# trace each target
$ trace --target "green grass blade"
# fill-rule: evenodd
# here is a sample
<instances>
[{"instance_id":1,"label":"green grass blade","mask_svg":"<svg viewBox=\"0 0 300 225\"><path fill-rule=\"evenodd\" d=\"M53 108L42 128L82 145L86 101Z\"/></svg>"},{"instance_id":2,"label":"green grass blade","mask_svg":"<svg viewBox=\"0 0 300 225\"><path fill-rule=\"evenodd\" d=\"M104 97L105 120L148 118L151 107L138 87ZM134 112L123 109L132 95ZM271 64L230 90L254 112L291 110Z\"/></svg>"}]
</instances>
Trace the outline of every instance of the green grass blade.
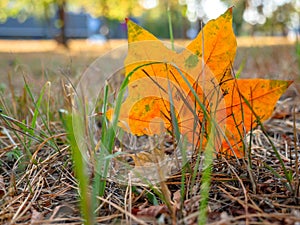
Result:
<instances>
[{"instance_id":1,"label":"green grass blade","mask_svg":"<svg viewBox=\"0 0 300 225\"><path fill-rule=\"evenodd\" d=\"M36 127L38 117L39 118L40 118L47 131L49 136L53 136L53 134L47 122L40 112L40 109L43 97L44 97L45 90L48 84L48 83L45 84L42 89L39 96L38 100L36 101L30 88L26 80L24 78L25 85L25 89L29 95L33 103L35 109L34 112L31 124L30 134L33 135L34 135L34 130ZM56 143L51 140L48 141L50 142L52 147L56 149L57 151L61 151L60 150ZM32 141L29 141L29 145L31 142ZM44 131L43 133L45 134Z\"/></svg>"},{"instance_id":2,"label":"green grass blade","mask_svg":"<svg viewBox=\"0 0 300 225\"><path fill-rule=\"evenodd\" d=\"M173 130L172 131L175 135L176 141L177 139L178 146L177 146L180 150L181 155L182 159L182 163L181 174L182 172L181 181L181 186L180 190L181 196L181 201L183 201L185 193L185 181L187 169L187 157L186 148L184 145L183 140L182 140L180 131L178 121L175 110L175 105L174 103L172 94L173 92L171 88L170 81L170 79L168 79L168 92L170 105L170 109L172 126Z\"/></svg>"},{"instance_id":3,"label":"green grass blade","mask_svg":"<svg viewBox=\"0 0 300 225\"><path fill-rule=\"evenodd\" d=\"M246 65L246 61L247 63L246 59L243 59L240 65L239 66L239 67L236 73L235 72L235 77L236 79L240 78L241 74L243 71Z\"/></svg>"},{"instance_id":4,"label":"green grass blade","mask_svg":"<svg viewBox=\"0 0 300 225\"><path fill-rule=\"evenodd\" d=\"M201 197L199 211L198 224L206 224L207 218L207 208L209 196L211 177L212 165L213 161L214 145L216 130L218 126L215 120L213 115L210 115L205 106L201 101L197 93L193 87L181 71L176 65L173 65L188 86L196 101L196 102L200 107L201 108L204 115L204 121L205 119L211 128L209 132L209 137L204 152L204 164L201 182L201 191L200 193Z\"/></svg>"},{"instance_id":5,"label":"green grass blade","mask_svg":"<svg viewBox=\"0 0 300 225\"><path fill-rule=\"evenodd\" d=\"M293 192L292 178L291 178L290 174L286 168L286 167L276 147L273 142L270 138L264 126L259 117L255 112L251 106L248 100L241 94L242 97L247 106L251 111L255 117L256 119L257 124L261 127L261 129L271 146L275 154L277 159L278 159L281 166L284 172L286 180L288 181L288 187L289 191Z\"/></svg>"},{"instance_id":6,"label":"green grass blade","mask_svg":"<svg viewBox=\"0 0 300 225\"><path fill-rule=\"evenodd\" d=\"M26 156L28 159L29 160L32 156L32 154L26 143L26 141L23 141L21 137L18 133L18 132L23 134L25 135L30 135L26 133L27 127L20 122L19 123L19 120L17 124L21 125L20 124L24 125L21 127L26 128L25 130L20 130L20 131L15 129L10 119L12 119L13 123L17 120L14 120L14 119L0 113L0 116L2 120L6 123L9 128L11 128L12 131L18 140L22 145L24 147Z\"/></svg>"},{"instance_id":7,"label":"green grass blade","mask_svg":"<svg viewBox=\"0 0 300 225\"><path fill-rule=\"evenodd\" d=\"M175 50L174 41L173 31L172 22L172 18L170 6L168 6L167 12L168 18L168 23L169 29L170 39L173 52Z\"/></svg>"},{"instance_id":8,"label":"green grass blade","mask_svg":"<svg viewBox=\"0 0 300 225\"><path fill-rule=\"evenodd\" d=\"M29 134L33 136L34 135L34 131L36 127L37 123L38 116L40 115L39 110L39 109L41 105L42 100L44 96L45 88L45 84L43 87L40 93L38 100L35 102L33 95L27 83L25 83L25 88L26 90L29 94L33 102L35 107L34 110L32 119L31 124L31 129L28 129ZM31 139L29 139L28 145L30 148L31 143Z\"/></svg>"},{"instance_id":9,"label":"green grass blade","mask_svg":"<svg viewBox=\"0 0 300 225\"><path fill-rule=\"evenodd\" d=\"M161 62L152 62L138 66L131 71L125 78L121 85L119 93L118 93L116 101L112 120L110 124L107 123L107 119L106 118L104 119L105 123L105 124L102 125L108 124L106 129L106 132L103 132L102 141L100 147L100 153L101 157L106 156L109 154L112 154L112 151L116 135L115 132L118 128L118 120L123 100L123 97L128 85L130 77L139 69L146 66L156 64L161 64ZM101 196L103 196L106 185L106 179L108 172L110 162L110 158L108 157L103 157L106 159L98 159L100 160L104 160L96 163L100 163L97 167L103 168L102 172L98 171L99 173L96 181L97 183L100 178L102 180L101 181L98 187L98 184L94 184L96 191L100 191L97 193ZM105 118L106 114L103 115ZM106 107L105 104L104 107ZM106 89L105 92L107 91Z\"/></svg>"},{"instance_id":10,"label":"green grass blade","mask_svg":"<svg viewBox=\"0 0 300 225\"><path fill-rule=\"evenodd\" d=\"M199 209L198 224L201 225L205 225L207 221L207 208L209 200L209 196L211 181L212 167L213 163L214 143L214 138L210 138L215 136L215 128L213 127L211 130L210 136L211 136L208 140L208 142L205 148L204 155L204 160L202 176L201 183L201 189L200 193L201 197ZM211 122L211 127L215 125Z\"/></svg>"},{"instance_id":11,"label":"green grass blade","mask_svg":"<svg viewBox=\"0 0 300 225\"><path fill-rule=\"evenodd\" d=\"M171 90L170 79L168 79L168 92L170 104L170 107L171 119L173 131L172 131L175 135L175 137L178 143L180 142L180 136L181 136L179 127L178 122L177 116L176 115L174 103L172 93L173 91Z\"/></svg>"},{"instance_id":12,"label":"green grass blade","mask_svg":"<svg viewBox=\"0 0 300 225\"><path fill-rule=\"evenodd\" d=\"M86 160L83 154L82 146L79 147L75 136L74 130L75 128L77 133L81 130L73 124L81 124L82 119L80 115L70 114L66 114L64 120L64 124L66 124L66 128L68 140L71 148L73 163L74 161L74 170L76 178L78 182L80 197L80 206L82 215L84 219L84 224L89 225L94 223L94 216L92 208L92 204L90 204L92 200L89 188L89 181L88 170L87 172L88 166Z\"/></svg>"},{"instance_id":13,"label":"green grass blade","mask_svg":"<svg viewBox=\"0 0 300 225\"><path fill-rule=\"evenodd\" d=\"M93 182L93 199L98 199L96 198L99 194L99 196L103 196L104 194L106 183L105 184L105 179L102 179L103 177L105 178L105 171L103 175L101 172L105 162L109 160L111 160L110 159L106 157L107 153L105 147L109 143L106 143L107 136L108 132L108 122L106 116L105 117L107 110L108 90L108 85L106 84L104 89L104 93L102 111L102 124L101 139L100 152L98 156L97 158L96 156L95 169L95 176ZM97 204L93 200L93 212L97 208Z\"/></svg>"}]
</instances>

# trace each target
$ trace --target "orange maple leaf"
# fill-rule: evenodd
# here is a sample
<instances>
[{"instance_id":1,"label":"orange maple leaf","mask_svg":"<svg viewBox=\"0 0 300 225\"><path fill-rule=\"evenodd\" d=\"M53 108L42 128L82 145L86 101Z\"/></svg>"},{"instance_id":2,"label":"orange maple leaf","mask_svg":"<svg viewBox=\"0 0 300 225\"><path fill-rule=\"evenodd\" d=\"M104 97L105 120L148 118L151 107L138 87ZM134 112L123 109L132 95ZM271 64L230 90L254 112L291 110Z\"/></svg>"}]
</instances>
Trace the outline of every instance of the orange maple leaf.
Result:
<instances>
[{"instance_id":1,"label":"orange maple leaf","mask_svg":"<svg viewBox=\"0 0 300 225\"><path fill-rule=\"evenodd\" d=\"M215 20L209 21L195 39L185 49L179 49L179 53L170 49L153 35L130 20L126 20L128 29L128 54L125 60L125 70L126 76L130 76L128 86L128 96L122 105L119 117L119 126L136 135L150 135L163 133L167 130L173 131L175 117L182 135L187 137L189 141L199 146L200 136L204 146L211 134L210 129L212 120L216 125L215 147L218 152L239 157L244 155L242 145L245 135L249 130L257 125L257 117L262 122L269 118L278 99L291 83L290 81L254 79L236 79L230 74L236 51L236 40L232 27L232 9L230 8L225 13ZM109 110L107 114L108 118L112 118L113 110Z\"/></svg>"}]
</instances>

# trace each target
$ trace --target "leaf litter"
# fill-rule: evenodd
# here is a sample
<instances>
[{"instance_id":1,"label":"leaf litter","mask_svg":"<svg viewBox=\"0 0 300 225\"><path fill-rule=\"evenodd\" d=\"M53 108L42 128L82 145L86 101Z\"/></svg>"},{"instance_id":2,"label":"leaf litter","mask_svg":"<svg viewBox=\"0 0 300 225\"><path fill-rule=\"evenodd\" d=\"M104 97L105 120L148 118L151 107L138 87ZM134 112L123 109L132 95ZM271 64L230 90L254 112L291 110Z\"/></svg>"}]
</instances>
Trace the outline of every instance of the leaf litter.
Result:
<instances>
[{"instance_id":1,"label":"leaf litter","mask_svg":"<svg viewBox=\"0 0 300 225\"><path fill-rule=\"evenodd\" d=\"M299 134L298 130L300 126L299 116L300 110L299 106L300 96L295 90L292 94L282 97L277 103L275 111L269 120L264 123L265 128L269 136L281 155L285 165L293 178L293 191L287 188L282 169L265 135L259 127L252 132L252 143L251 168L249 172L249 160L243 159L218 157L214 159L208 213L208 224L295 224L300 221L299 190L299 173L295 163L300 160L296 156L296 151L299 157ZM13 132L13 127L9 127L1 118L1 129L5 128L7 132L2 132L0 137L1 155L1 201L0 220L2 224L81 224L82 220L80 216L78 205L78 185L72 170L72 164L69 149L60 122L54 122L57 129L57 135L61 134L60 140L56 140L60 147L60 153L46 145L40 148L40 143L32 142L32 152L39 151L33 154L36 162L25 162L20 159L11 158L9 154L21 146L20 141ZM102 203L97 219L99 223L111 224L126 223L126 214L131 213L137 217L151 224L156 224L160 221L167 224L171 223L171 213L159 198L155 204L151 196L155 196L152 190L144 186L136 187L130 196L126 195L126 186L116 183L111 180L108 184L104 198L123 209L129 208L125 203L131 197L131 211L121 211L106 203ZM176 214L178 224L195 224L197 220L200 186L198 182L192 187L190 181L191 174L186 173L186 187L187 193L182 200L178 193L182 175L177 173L167 179L165 183L168 187ZM166 137L165 141L170 144L170 140ZM20 169L20 165L25 165L24 169ZM132 224L139 224L132 219ZM249 178L252 173L253 181ZM276 173L282 176L277 178Z\"/></svg>"}]
</instances>

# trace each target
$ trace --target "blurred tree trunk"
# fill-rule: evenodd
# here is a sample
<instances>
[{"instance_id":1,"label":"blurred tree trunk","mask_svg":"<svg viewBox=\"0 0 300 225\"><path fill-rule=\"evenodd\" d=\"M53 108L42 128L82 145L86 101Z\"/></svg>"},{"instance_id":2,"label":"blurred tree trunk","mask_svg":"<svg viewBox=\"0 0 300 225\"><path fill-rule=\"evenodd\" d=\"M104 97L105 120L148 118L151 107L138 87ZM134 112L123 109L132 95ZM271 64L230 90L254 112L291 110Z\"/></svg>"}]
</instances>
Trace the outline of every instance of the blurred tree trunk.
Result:
<instances>
[{"instance_id":1,"label":"blurred tree trunk","mask_svg":"<svg viewBox=\"0 0 300 225\"><path fill-rule=\"evenodd\" d=\"M57 2L58 12L58 16L60 27L60 32L56 39L56 40L60 45L61 43L64 47L68 48L68 39L66 33L66 15L65 11L66 7L66 0L58 0Z\"/></svg>"}]
</instances>

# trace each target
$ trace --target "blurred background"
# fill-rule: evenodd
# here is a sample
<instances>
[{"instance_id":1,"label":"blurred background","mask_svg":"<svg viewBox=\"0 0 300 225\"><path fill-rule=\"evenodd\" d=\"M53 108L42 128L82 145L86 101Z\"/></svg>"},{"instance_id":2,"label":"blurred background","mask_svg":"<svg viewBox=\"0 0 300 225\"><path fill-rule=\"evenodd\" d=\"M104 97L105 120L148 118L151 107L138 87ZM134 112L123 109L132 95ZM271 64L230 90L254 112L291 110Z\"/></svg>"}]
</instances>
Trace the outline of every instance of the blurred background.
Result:
<instances>
[{"instance_id":1,"label":"blurred background","mask_svg":"<svg viewBox=\"0 0 300 225\"><path fill-rule=\"evenodd\" d=\"M0 91L11 86L23 87L23 76L29 76L34 84L42 84L46 81L56 79L62 76L79 77L93 61L103 54L120 46L126 45L127 32L124 19L129 18L145 28L161 39L170 39L168 16L171 16L175 44L185 45L191 39L195 37L208 20L216 18L226 11L228 7L234 6L233 13L233 25L238 44L237 56L232 68L243 77L259 77L277 79L292 79L299 83L300 49L297 39L300 27L300 0L130 0L124 1L114 0L0 0Z\"/></svg>"},{"instance_id":2,"label":"blurred background","mask_svg":"<svg viewBox=\"0 0 300 225\"><path fill-rule=\"evenodd\" d=\"M241 36L287 36L291 39L295 39L299 31L300 23L300 0L238 0L234 1L224 0L132 0L125 1L113 0L39 0L35 1L29 0L0 0L0 38L11 39L21 38L32 39L53 39L67 46L67 40L70 38L88 38L92 41L99 42L103 42L108 39L113 39L126 38L126 27L124 23L124 18L129 17L156 35L161 38L169 38L168 21L167 11L169 8L172 19L172 24L175 38L179 39L194 38L203 25L209 20L217 17L225 11L229 6L234 6L233 17L233 23L236 35Z\"/></svg>"}]
</instances>

